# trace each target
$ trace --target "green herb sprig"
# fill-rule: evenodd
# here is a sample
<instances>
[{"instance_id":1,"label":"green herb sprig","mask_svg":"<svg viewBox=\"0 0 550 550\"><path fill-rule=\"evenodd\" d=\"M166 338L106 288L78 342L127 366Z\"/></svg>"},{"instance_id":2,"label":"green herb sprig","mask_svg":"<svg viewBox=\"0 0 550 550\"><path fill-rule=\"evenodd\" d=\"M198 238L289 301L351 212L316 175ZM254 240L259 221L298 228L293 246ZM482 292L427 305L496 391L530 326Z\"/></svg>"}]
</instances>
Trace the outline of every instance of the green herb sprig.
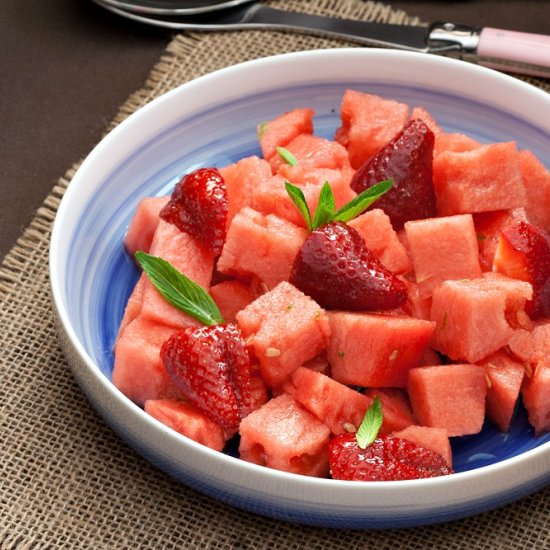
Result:
<instances>
[{"instance_id":1,"label":"green herb sprig","mask_svg":"<svg viewBox=\"0 0 550 550\"><path fill-rule=\"evenodd\" d=\"M367 189L336 211L334 195L331 187L329 183L325 182L320 192L319 201L312 220L311 212L304 195L301 189L287 181L285 183L285 187L288 194L294 204L305 220L307 228L311 231L319 227L332 221L336 221L347 222L361 214L392 187L394 181L390 179L381 182Z\"/></svg>"},{"instance_id":2,"label":"green herb sprig","mask_svg":"<svg viewBox=\"0 0 550 550\"><path fill-rule=\"evenodd\" d=\"M168 303L206 325L213 325L220 324L225 322L215 302L206 290L179 271L171 264L162 258L150 255L139 250L134 256L154 286Z\"/></svg>"}]
</instances>

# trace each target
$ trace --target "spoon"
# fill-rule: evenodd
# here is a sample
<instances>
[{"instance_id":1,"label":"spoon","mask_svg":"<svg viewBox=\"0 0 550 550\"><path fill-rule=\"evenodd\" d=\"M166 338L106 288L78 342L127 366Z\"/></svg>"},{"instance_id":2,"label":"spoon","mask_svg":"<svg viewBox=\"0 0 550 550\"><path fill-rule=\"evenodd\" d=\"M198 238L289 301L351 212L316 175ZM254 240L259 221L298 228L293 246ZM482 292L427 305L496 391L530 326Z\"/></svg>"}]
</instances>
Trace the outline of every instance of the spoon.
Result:
<instances>
[{"instance_id":1,"label":"spoon","mask_svg":"<svg viewBox=\"0 0 550 550\"><path fill-rule=\"evenodd\" d=\"M109 6L136 13L160 15L193 15L215 11L236 6L254 1L255 0L134 0L130 1L124 0L102 0L102 4L106 7Z\"/></svg>"},{"instance_id":2,"label":"spoon","mask_svg":"<svg viewBox=\"0 0 550 550\"><path fill-rule=\"evenodd\" d=\"M447 22L436 22L427 26L413 26L370 22L313 15L270 8L259 1L245 0L190 0L188 8L181 8L183 0L172 0L180 9L201 10L171 17L166 14L145 14L136 3L153 5L158 4L164 10L171 0L164 0L157 3L153 0L92 0L97 4L116 14L138 22L175 30L202 31L227 31L251 29L279 30L341 38L372 46L392 48L424 53L449 55L505 71L549 78L550 74L550 36L510 31L488 27L481 28ZM133 11L113 6L114 2L133 4Z\"/></svg>"},{"instance_id":3,"label":"spoon","mask_svg":"<svg viewBox=\"0 0 550 550\"><path fill-rule=\"evenodd\" d=\"M429 50L426 41L426 28L391 24L381 24L355 20L319 16L270 8L257 2L237 0L238 4L230 8L219 9L220 3L216 4L217 8L191 15L170 17L150 14L146 15L137 12L124 10L112 5L115 0L92 0L97 4L118 15L142 23L175 30L201 31L223 31L255 29L283 30L343 38L369 45L383 47L397 47L395 42L387 37L392 36L400 36L399 48L413 51L428 52L442 52L460 49L457 44L447 42L431 46Z\"/></svg>"}]
</instances>

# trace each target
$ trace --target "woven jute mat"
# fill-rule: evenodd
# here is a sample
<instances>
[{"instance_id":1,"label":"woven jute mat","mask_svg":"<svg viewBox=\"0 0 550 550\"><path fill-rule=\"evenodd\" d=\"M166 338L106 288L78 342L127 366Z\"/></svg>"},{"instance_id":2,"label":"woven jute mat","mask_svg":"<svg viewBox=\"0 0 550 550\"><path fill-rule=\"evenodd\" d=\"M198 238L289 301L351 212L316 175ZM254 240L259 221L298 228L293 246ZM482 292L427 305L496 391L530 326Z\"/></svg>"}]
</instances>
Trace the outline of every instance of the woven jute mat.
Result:
<instances>
[{"instance_id":1,"label":"woven jute mat","mask_svg":"<svg viewBox=\"0 0 550 550\"><path fill-rule=\"evenodd\" d=\"M57 344L52 319L48 280L48 249L51 228L59 202L78 165L74 166L60 179L30 225L0 266L0 325L2 329L0 356L0 546L1 550L50 548L251 549L277 548L334 549L370 548L380 550L439 548L500 549L550 549L550 488L502 509L473 518L437 526L403 530L369 532L332 530L298 526L245 513L220 503L183 486L150 465L123 442L103 422L81 393ZM350 46L346 42L277 32L249 32L177 35L151 73L144 87L130 97L106 132L152 99L182 83L209 72L242 61L278 53L319 48ZM276 6L308 12L384 22L419 24L417 20L378 3L355 0L318 0L314 2L287 1L273 2ZM533 84L550 91L549 81L531 79Z\"/></svg>"}]
</instances>

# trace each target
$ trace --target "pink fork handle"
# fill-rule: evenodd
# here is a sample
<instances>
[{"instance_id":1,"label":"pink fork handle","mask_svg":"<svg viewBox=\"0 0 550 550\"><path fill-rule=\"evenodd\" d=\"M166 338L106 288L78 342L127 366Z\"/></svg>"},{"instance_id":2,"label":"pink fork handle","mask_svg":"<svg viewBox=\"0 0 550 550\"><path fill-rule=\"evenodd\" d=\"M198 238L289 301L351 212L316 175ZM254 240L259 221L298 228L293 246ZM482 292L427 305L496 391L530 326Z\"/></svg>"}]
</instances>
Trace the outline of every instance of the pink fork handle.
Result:
<instances>
[{"instance_id":1,"label":"pink fork handle","mask_svg":"<svg viewBox=\"0 0 550 550\"><path fill-rule=\"evenodd\" d=\"M526 74L546 77L550 77L550 36L512 31L486 27L481 30L477 51L481 64L495 68L513 70Z\"/></svg>"}]
</instances>

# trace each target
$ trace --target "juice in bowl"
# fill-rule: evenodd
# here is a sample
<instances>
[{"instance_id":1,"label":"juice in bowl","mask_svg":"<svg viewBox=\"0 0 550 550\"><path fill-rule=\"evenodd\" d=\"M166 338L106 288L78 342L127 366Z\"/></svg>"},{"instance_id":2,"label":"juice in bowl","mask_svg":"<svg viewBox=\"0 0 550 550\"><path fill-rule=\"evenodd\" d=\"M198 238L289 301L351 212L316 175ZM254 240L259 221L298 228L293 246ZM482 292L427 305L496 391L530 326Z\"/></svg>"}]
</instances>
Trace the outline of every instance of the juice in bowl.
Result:
<instances>
[{"instance_id":1,"label":"juice in bowl","mask_svg":"<svg viewBox=\"0 0 550 550\"><path fill-rule=\"evenodd\" d=\"M62 204L52 240L52 283L62 341L76 376L92 402L115 430L154 463L179 479L215 497L252 511L304 523L345 527L392 527L424 524L458 518L502 505L542 487L547 481L547 434L535 434L524 407L519 407L506 434L492 422L485 422L479 434L451 436L454 474L435 478L384 482L360 482L311 477L258 465L238 458L238 440L223 452L212 450L181 435L156 420L112 385L113 351L126 303L140 275L139 267L121 244L138 204L145 197L170 195L182 175L204 167L218 167L222 173L243 158L264 156L257 135L258 126L294 109L314 109L314 135L331 143L342 124L340 105L347 89L408 106L409 111L422 106L445 135L461 134L479 145L514 142L518 149L530 151L548 169L548 123L536 115L549 107L546 94L504 75L460 62L405 53L370 50L337 50L292 54L244 64L208 76L170 92L132 116L95 149L79 171ZM405 225L395 233L408 232L414 242L437 242L439 226ZM456 357L468 353L468 359L452 359L453 363L475 363L483 359L469 353L479 344L462 338L465 351L443 350ZM274 204L289 217L301 214L286 208L284 180L280 199L273 200L264 192L264 204ZM294 168L278 153L271 161L297 181L300 162ZM251 213L237 219L244 231L259 226ZM453 213L454 231L463 234L466 213ZM328 313L337 329L350 320L344 314ZM345 204L345 188L333 185L338 207ZM471 274L462 276L448 292L459 294ZM297 218L285 221L300 229L293 236L308 233ZM516 286L513 302L519 304L526 283ZM363 386L363 380L347 380L341 371L338 375L346 385ZM269 395L280 399L273 390L282 380L270 381ZM475 232L475 244L490 244ZM449 315L438 324L453 327ZM424 269L435 269L434 265L418 260ZM380 213L373 226L382 227ZM335 351L332 363L337 363L339 350ZM426 382L419 379L415 383L418 389ZM504 309L516 314L520 307ZM300 157L299 148L292 155Z\"/></svg>"}]
</instances>

